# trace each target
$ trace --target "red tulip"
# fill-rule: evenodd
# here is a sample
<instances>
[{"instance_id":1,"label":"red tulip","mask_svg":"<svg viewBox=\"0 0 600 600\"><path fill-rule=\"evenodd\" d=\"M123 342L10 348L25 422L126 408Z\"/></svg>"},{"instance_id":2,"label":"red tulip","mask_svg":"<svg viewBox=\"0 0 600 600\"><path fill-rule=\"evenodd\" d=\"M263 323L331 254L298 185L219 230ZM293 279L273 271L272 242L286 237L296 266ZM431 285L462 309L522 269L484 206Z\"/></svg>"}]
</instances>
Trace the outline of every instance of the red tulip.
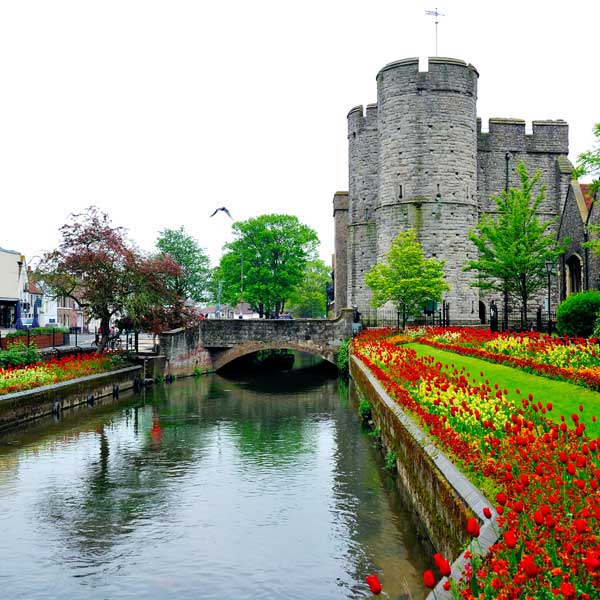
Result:
<instances>
[{"instance_id":1,"label":"red tulip","mask_svg":"<svg viewBox=\"0 0 600 600\"><path fill-rule=\"evenodd\" d=\"M497 494L496 497L497 502L501 505L505 505L507 501L507 495L501 492Z\"/></svg>"},{"instance_id":2,"label":"red tulip","mask_svg":"<svg viewBox=\"0 0 600 600\"><path fill-rule=\"evenodd\" d=\"M479 523L476 518L470 517L467 521L467 532L471 537L475 538L479 537L480 533L480 527Z\"/></svg>"},{"instance_id":3,"label":"red tulip","mask_svg":"<svg viewBox=\"0 0 600 600\"><path fill-rule=\"evenodd\" d=\"M433 572L430 570L426 570L423 575L423 578L425 586L431 589L435 588L435 578Z\"/></svg>"},{"instance_id":4,"label":"red tulip","mask_svg":"<svg viewBox=\"0 0 600 600\"><path fill-rule=\"evenodd\" d=\"M515 533L511 530L509 530L503 533L505 542L508 548L514 548L516 545L517 541Z\"/></svg>"},{"instance_id":5,"label":"red tulip","mask_svg":"<svg viewBox=\"0 0 600 600\"><path fill-rule=\"evenodd\" d=\"M369 586L371 592L376 595L380 594L382 590L382 587L380 583L376 574L366 576L366 581Z\"/></svg>"},{"instance_id":6,"label":"red tulip","mask_svg":"<svg viewBox=\"0 0 600 600\"><path fill-rule=\"evenodd\" d=\"M490 519L492 518L492 514L490 508L486 507L484 507L482 513L483 511L483 515L488 519Z\"/></svg>"}]
</instances>

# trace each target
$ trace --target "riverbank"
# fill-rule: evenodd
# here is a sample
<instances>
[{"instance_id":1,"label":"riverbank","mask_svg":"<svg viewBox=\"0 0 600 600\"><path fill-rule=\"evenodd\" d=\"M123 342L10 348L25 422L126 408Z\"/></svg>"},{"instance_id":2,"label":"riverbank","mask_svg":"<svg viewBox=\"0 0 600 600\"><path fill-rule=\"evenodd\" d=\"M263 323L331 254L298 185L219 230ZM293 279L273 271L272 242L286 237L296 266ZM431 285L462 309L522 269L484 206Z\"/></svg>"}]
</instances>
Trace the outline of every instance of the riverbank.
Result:
<instances>
[{"instance_id":1,"label":"riverbank","mask_svg":"<svg viewBox=\"0 0 600 600\"><path fill-rule=\"evenodd\" d=\"M0 431L15 427L23 423L48 415L59 414L65 409L87 403L93 403L97 398L119 394L123 390L133 388L135 380L140 378L144 367L137 365L87 376L0 396Z\"/></svg>"}]
</instances>

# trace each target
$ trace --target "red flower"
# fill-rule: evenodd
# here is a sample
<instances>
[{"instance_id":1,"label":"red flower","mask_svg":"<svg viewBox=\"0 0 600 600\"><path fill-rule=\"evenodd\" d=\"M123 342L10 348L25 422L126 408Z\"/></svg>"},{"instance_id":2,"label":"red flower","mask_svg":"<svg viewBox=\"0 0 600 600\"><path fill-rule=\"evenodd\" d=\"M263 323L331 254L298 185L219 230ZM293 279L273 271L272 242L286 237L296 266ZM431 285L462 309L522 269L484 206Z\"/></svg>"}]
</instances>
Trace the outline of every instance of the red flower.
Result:
<instances>
[{"instance_id":1,"label":"red flower","mask_svg":"<svg viewBox=\"0 0 600 600\"><path fill-rule=\"evenodd\" d=\"M423 574L423 578L425 586L431 589L435 588L435 578L433 572L430 570L426 570Z\"/></svg>"},{"instance_id":2,"label":"red flower","mask_svg":"<svg viewBox=\"0 0 600 600\"><path fill-rule=\"evenodd\" d=\"M496 499L499 504L503 506L504 505L505 505L507 501L507 495L501 492L496 495Z\"/></svg>"},{"instance_id":3,"label":"red flower","mask_svg":"<svg viewBox=\"0 0 600 600\"><path fill-rule=\"evenodd\" d=\"M486 507L484 507L482 513L483 511L483 515L488 519L490 519L492 518L492 514L490 508Z\"/></svg>"},{"instance_id":4,"label":"red flower","mask_svg":"<svg viewBox=\"0 0 600 600\"><path fill-rule=\"evenodd\" d=\"M591 572L592 572L596 571L600 569L600 561L599 557L595 556L589 553L584 562L584 563L587 569Z\"/></svg>"},{"instance_id":5,"label":"red flower","mask_svg":"<svg viewBox=\"0 0 600 600\"><path fill-rule=\"evenodd\" d=\"M522 558L521 565L523 570L529 578L535 578L541 569L536 565L533 557L529 555Z\"/></svg>"},{"instance_id":6,"label":"red flower","mask_svg":"<svg viewBox=\"0 0 600 600\"><path fill-rule=\"evenodd\" d=\"M515 533L511 530L507 530L509 531L504 532L503 537L504 535L504 540L508 548L514 548L516 545L517 541Z\"/></svg>"},{"instance_id":7,"label":"red flower","mask_svg":"<svg viewBox=\"0 0 600 600\"><path fill-rule=\"evenodd\" d=\"M382 590L382 587L380 583L376 574L366 575L366 581L369 586L371 592L376 595L380 594Z\"/></svg>"},{"instance_id":8,"label":"red flower","mask_svg":"<svg viewBox=\"0 0 600 600\"><path fill-rule=\"evenodd\" d=\"M479 537L480 533L480 526L478 521L476 518L470 517L467 521L467 532L471 537L475 538Z\"/></svg>"}]
</instances>

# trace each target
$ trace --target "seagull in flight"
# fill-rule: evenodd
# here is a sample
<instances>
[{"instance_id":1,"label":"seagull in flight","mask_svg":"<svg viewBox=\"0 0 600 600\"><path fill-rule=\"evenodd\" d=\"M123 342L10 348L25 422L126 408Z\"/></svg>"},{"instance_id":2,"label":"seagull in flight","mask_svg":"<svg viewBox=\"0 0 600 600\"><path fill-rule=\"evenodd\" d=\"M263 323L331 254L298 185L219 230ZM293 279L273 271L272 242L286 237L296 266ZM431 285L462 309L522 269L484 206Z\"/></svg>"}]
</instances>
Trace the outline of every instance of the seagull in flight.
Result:
<instances>
[{"instance_id":1,"label":"seagull in flight","mask_svg":"<svg viewBox=\"0 0 600 600\"><path fill-rule=\"evenodd\" d=\"M210 216L211 217L218 213L217 212L221 211L225 212L233 221L233 219L229 211L226 207L219 207L221 208L217 208Z\"/></svg>"}]
</instances>

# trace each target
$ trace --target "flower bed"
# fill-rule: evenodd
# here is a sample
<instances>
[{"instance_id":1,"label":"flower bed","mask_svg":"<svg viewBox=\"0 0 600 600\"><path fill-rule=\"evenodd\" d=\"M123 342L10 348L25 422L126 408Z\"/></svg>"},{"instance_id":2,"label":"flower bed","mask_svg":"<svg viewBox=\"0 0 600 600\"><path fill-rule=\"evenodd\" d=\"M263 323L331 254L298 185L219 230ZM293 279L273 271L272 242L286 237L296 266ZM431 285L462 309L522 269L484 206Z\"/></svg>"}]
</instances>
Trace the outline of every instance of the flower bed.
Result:
<instances>
[{"instance_id":1,"label":"flower bed","mask_svg":"<svg viewBox=\"0 0 600 600\"><path fill-rule=\"evenodd\" d=\"M39 362L23 367L0 369L0 395L34 388L97 373L113 370L122 364L121 358L115 354L94 354L92 355L69 355L59 358L55 358L46 362Z\"/></svg>"},{"instance_id":2,"label":"flower bed","mask_svg":"<svg viewBox=\"0 0 600 600\"><path fill-rule=\"evenodd\" d=\"M572 382L597 391L600 390L600 345L597 338L557 338L534 332L518 334L500 333L464 328L442 328L441 327L414 329L410 335L421 343L446 350L517 368L535 374Z\"/></svg>"},{"instance_id":3,"label":"flower bed","mask_svg":"<svg viewBox=\"0 0 600 600\"><path fill-rule=\"evenodd\" d=\"M585 437L584 407L557 425L545 418L552 405L543 406L524 393L519 405L512 404L500 386L463 371L445 371L442 365L427 358L419 359L412 350L390 343L387 330L367 330L353 341L353 352L378 378L392 397L415 416L436 442L497 503L496 508L490 507L479 518L486 519L496 510L503 534L484 559L476 557L479 521L470 519L465 525L474 542L467 555L470 562L459 580L445 580L444 585L456 598L578 598L587 599L600 597L600 442ZM436 556L437 572L445 576L449 572L442 557ZM426 585L434 586L433 571L425 574Z\"/></svg>"}]
</instances>

